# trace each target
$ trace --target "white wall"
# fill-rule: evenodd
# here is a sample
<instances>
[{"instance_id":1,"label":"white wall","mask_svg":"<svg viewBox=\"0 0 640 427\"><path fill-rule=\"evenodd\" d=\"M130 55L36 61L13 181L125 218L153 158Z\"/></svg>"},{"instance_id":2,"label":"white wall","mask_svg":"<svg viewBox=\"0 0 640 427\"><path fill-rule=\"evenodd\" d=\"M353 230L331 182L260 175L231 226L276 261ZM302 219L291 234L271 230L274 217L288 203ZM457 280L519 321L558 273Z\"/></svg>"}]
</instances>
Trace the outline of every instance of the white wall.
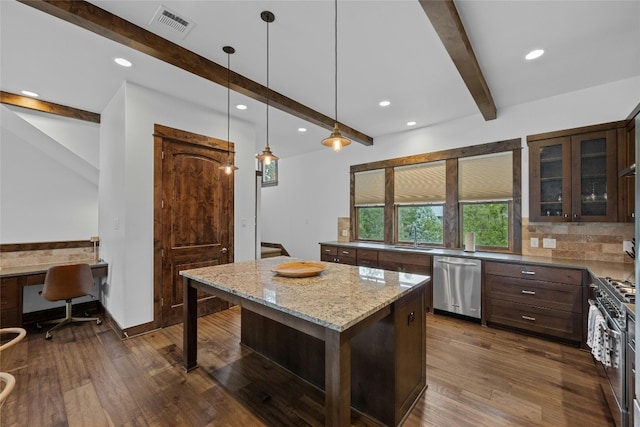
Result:
<instances>
[{"instance_id":1,"label":"white wall","mask_svg":"<svg viewBox=\"0 0 640 427\"><path fill-rule=\"evenodd\" d=\"M99 210L101 245L101 254L111 267L103 302L121 328L126 328L153 321L153 137L154 123L226 140L226 112L219 112L130 83L126 82L102 113L100 167L104 172L100 178L100 205ZM254 259L254 177L255 173L254 158L255 132L252 125L232 119L231 128L231 140L235 143L236 165L240 168L235 174L235 239L234 243L235 261Z\"/></svg>"},{"instance_id":2,"label":"white wall","mask_svg":"<svg viewBox=\"0 0 640 427\"><path fill-rule=\"evenodd\" d=\"M33 126L28 120L36 116L1 105L0 110L0 243L17 243L70 240L89 240L91 236L97 235L98 225L98 171L96 167L67 148L66 144L73 145L83 144L86 158L97 159L99 148L99 126L69 119L60 119L56 126L55 138Z\"/></svg>"},{"instance_id":3,"label":"white wall","mask_svg":"<svg viewBox=\"0 0 640 427\"><path fill-rule=\"evenodd\" d=\"M355 143L338 153L326 149L297 157L279 160L279 186L262 189L261 203L262 241L282 243L291 255L307 259L319 259L319 242L337 240L337 217L349 217L349 170L352 165L422 153L518 138L522 139L523 150L522 185L523 217L528 217L528 152L526 142L527 135L625 119L640 100L640 77L629 79L568 94L516 106L498 109L498 119L486 122L479 114L454 121L397 134L376 137L372 148Z\"/></svg>"}]
</instances>

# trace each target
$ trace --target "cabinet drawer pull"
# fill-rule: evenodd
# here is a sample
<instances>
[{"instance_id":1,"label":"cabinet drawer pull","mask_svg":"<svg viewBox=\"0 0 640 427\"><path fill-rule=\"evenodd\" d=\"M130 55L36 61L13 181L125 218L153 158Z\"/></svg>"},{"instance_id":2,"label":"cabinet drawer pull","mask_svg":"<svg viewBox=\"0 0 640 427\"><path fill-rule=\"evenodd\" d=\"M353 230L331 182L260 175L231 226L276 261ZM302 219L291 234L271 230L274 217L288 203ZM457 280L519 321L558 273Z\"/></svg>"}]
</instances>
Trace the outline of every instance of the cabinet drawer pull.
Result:
<instances>
[{"instance_id":1,"label":"cabinet drawer pull","mask_svg":"<svg viewBox=\"0 0 640 427\"><path fill-rule=\"evenodd\" d=\"M535 317L528 316L524 315L522 315L521 318L525 320L534 321L536 320Z\"/></svg>"},{"instance_id":2,"label":"cabinet drawer pull","mask_svg":"<svg viewBox=\"0 0 640 427\"><path fill-rule=\"evenodd\" d=\"M341 251L343 255L349 255L350 252L345 250Z\"/></svg>"},{"instance_id":3,"label":"cabinet drawer pull","mask_svg":"<svg viewBox=\"0 0 640 427\"><path fill-rule=\"evenodd\" d=\"M327 253L329 253L333 250L327 248L323 250Z\"/></svg>"},{"instance_id":4,"label":"cabinet drawer pull","mask_svg":"<svg viewBox=\"0 0 640 427\"><path fill-rule=\"evenodd\" d=\"M521 290L522 294L533 295L537 294L536 293L535 291L525 290Z\"/></svg>"},{"instance_id":5,"label":"cabinet drawer pull","mask_svg":"<svg viewBox=\"0 0 640 427\"><path fill-rule=\"evenodd\" d=\"M523 270L522 269L521 274L530 275L534 275L536 274L535 271Z\"/></svg>"}]
</instances>

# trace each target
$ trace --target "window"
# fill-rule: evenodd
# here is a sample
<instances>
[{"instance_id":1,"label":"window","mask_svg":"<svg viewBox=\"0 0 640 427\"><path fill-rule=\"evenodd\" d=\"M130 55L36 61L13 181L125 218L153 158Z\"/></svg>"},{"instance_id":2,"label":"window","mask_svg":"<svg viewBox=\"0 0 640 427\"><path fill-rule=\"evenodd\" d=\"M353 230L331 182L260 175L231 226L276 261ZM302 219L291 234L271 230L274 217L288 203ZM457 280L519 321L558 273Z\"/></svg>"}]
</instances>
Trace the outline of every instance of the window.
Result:
<instances>
[{"instance_id":1,"label":"window","mask_svg":"<svg viewBox=\"0 0 640 427\"><path fill-rule=\"evenodd\" d=\"M522 139L514 139L412 155L351 166L352 191L351 196L352 227L354 240L383 242L388 245L400 244L413 245L414 241L419 245L458 249L463 248L466 233L474 232L476 236L476 246L479 250L512 253L522 253L521 187Z\"/></svg>"},{"instance_id":2,"label":"window","mask_svg":"<svg viewBox=\"0 0 640 427\"><path fill-rule=\"evenodd\" d=\"M411 243L437 245L444 245L444 213L446 197L446 165L444 161L439 161L408 166L402 166L394 168L394 203L396 215L397 230L396 241L400 243Z\"/></svg>"},{"instance_id":3,"label":"window","mask_svg":"<svg viewBox=\"0 0 640 427\"><path fill-rule=\"evenodd\" d=\"M262 186L276 186L278 183L278 161L273 161L269 164L263 166L262 175Z\"/></svg>"},{"instance_id":4,"label":"window","mask_svg":"<svg viewBox=\"0 0 640 427\"><path fill-rule=\"evenodd\" d=\"M461 230L461 245L467 232L474 232L476 236L476 246L486 249L507 249L511 248L509 231L511 230L511 209L513 197L513 181L512 152L462 158L458 159L459 177L459 199Z\"/></svg>"},{"instance_id":5,"label":"window","mask_svg":"<svg viewBox=\"0 0 640 427\"><path fill-rule=\"evenodd\" d=\"M356 239L361 240L384 241L384 232L385 174L384 168L370 171L355 173L355 183L354 194L357 228L357 234Z\"/></svg>"}]
</instances>

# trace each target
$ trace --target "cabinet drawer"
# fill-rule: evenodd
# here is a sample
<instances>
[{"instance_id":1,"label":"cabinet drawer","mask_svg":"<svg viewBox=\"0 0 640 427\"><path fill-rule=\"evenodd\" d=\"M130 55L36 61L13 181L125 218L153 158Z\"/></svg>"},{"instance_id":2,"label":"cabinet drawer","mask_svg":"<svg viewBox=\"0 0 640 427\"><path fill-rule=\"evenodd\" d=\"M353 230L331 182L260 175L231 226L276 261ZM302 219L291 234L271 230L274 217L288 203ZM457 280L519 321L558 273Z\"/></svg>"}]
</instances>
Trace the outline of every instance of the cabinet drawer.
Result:
<instances>
[{"instance_id":1,"label":"cabinet drawer","mask_svg":"<svg viewBox=\"0 0 640 427\"><path fill-rule=\"evenodd\" d=\"M530 280L519 278L512 278L504 276L485 275L484 289L487 297L489 298L553 309L573 312L578 313L582 313L582 287L552 282L546 282L535 280Z\"/></svg>"},{"instance_id":2,"label":"cabinet drawer","mask_svg":"<svg viewBox=\"0 0 640 427\"><path fill-rule=\"evenodd\" d=\"M369 249L357 249L357 265L361 266L376 267L378 266L378 251Z\"/></svg>"},{"instance_id":3,"label":"cabinet drawer","mask_svg":"<svg viewBox=\"0 0 640 427\"><path fill-rule=\"evenodd\" d=\"M3 311L9 309L17 308L18 298L18 291L19 287L18 282L18 278L5 278L0 280L0 309Z\"/></svg>"},{"instance_id":4,"label":"cabinet drawer","mask_svg":"<svg viewBox=\"0 0 640 427\"><path fill-rule=\"evenodd\" d=\"M337 249L339 249L335 246L321 245L321 255L337 255Z\"/></svg>"},{"instance_id":5,"label":"cabinet drawer","mask_svg":"<svg viewBox=\"0 0 640 427\"><path fill-rule=\"evenodd\" d=\"M511 263L485 262L484 270L485 274L504 276L515 278L519 278L556 282L574 285L582 285L583 277L583 270L578 270L562 268L548 267L535 265Z\"/></svg>"},{"instance_id":6,"label":"cabinet drawer","mask_svg":"<svg viewBox=\"0 0 640 427\"><path fill-rule=\"evenodd\" d=\"M580 342L582 337L582 321L581 314L558 310L549 309L488 298L486 301L485 313L487 322L499 324L520 329L573 341Z\"/></svg>"}]
</instances>

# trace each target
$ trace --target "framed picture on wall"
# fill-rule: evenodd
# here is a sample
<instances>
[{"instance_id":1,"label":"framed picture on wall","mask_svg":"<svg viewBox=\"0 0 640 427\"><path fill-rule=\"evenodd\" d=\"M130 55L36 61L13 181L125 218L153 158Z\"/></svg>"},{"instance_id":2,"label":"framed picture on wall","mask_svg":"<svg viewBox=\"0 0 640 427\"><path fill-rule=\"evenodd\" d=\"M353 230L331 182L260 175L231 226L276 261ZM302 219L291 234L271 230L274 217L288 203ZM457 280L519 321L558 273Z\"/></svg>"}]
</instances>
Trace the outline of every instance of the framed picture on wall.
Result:
<instances>
[{"instance_id":1,"label":"framed picture on wall","mask_svg":"<svg viewBox=\"0 0 640 427\"><path fill-rule=\"evenodd\" d=\"M262 173L262 187L269 186L274 186L278 184L278 161L273 161L268 165L264 165Z\"/></svg>"}]
</instances>

